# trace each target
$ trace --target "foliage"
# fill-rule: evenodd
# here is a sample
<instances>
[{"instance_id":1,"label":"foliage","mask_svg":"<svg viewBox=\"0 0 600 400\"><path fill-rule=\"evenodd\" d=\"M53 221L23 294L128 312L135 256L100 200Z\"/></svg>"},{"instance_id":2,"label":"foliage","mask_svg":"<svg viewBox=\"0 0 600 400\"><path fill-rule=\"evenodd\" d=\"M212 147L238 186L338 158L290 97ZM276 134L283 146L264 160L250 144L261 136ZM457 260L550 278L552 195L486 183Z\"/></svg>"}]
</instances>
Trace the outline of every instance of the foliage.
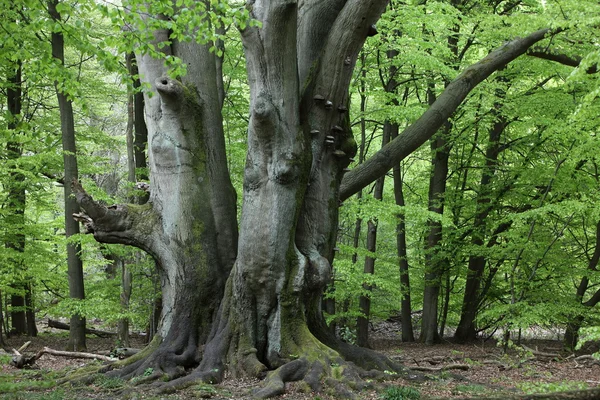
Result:
<instances>
[{"instance_id":1,"label":"foliage","mask_svg":"<svg viewBox=\"0 0 600 400\"><path fill-rule=\"evenodd\" d=\"M348 199L340 210L339 252L334 262L336 282L328 295L342 305L330 319L353 326L351 320L359 315L358 296L371 295L373 318L385 318L398 312L400 292L411 291L413 309L420 310L427 256L446 264L440 292L440 319L447 300L447 325L456 326L460 319L469 262L475 257L484 257L485 264L477 297L477 328L493 331L500 326L514 330L538 326L563 326L575 316L585 315L585 324L594 324L599 313L590 313L581 305L594 294L587 292L582 300L575 295L577 284L585 277L597 283L586 271L594 250L597 201L596 147L597 113L597 79L588 72L598 54L590 38L600 11L594 2L524 2L505 10L506 3L469 2L474 6L466 7L459 2L430 1L409 6L393 1L378 25L379 35L368 40L355 75L352 110L355 138L363 143L367 157L379 148L384 121L398 124L400 132L418 118L427 107L428 90L437 96L462 70L505 41L544 26L568 28L568 35L556 35L540 47L584 61L577 68L530 56L520 57L477 87L452 118L448 138L450 159L442 215L427 212L431 152L423 147L403 161L400 167L405 185L405 207L395 205L392 179L386 178L383 201L374 201L366 188L360 198ZM405 217L411 288L400 288L395 236L399 216ZM377 221L377 253L365 253L365 229L355 238L356 222ZM425 253L423 242L429 221L441 222L443 228L441 245ZM504 120L497 161L492 165L485 152L492 146L488 133ZM362 261L367 254L376 258L375 276L362 276ZM383 90L392 70L397 86L392 92ZM483 209L485 216L480 226L474 222ZM363 284L375 285L372 293L365 292ZM571 46L573 36L580 38L577 46ZM490 176L483 187L484 172ZM456 51L450 42L456 38Z\"/></svg>"},{"instance_id":2,"label":"foliage","mask_svg":"<svg viewBox=\"0 0 600 400\"><path fill-rule=\"evenodd\" d=\"M584 390L590 387L587 383L578 381L564 381L562 382L554 382L550 383L540 382L524 382L518 385L519 389L527 394L544 393L560 392L565 391Z\"/></svg>"},{"instance_id":3,"label":"foliage","mask_svg":"<svg viewBox=\"0 0 600 400\"><path fill-rule=\"evenodd\" d=\"M380 397L381 399L386 400L417 400L421 398L419 390L409 386L389 386Z\"/></svg>"}]
</instances>

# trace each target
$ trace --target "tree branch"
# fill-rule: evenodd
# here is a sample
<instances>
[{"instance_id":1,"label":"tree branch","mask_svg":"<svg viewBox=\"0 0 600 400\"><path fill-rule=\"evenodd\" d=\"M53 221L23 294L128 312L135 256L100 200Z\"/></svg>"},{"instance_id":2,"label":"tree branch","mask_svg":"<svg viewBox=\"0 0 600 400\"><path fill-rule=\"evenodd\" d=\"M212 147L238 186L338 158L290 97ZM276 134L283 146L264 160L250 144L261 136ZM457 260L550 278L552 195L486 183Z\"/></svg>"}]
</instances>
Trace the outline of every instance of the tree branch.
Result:
<instances>
[{"instance_id":1,"label":"tree branch","mask_svg":"<svg viewBox=\"0 0 600 400\"><path fill-rule=\"evenodd\" d=\"M518 38L503 45L478 62L470 66L453 81L448 85L446 89L423 115L396 138L366 161L345 175L340 190L340 199L343 201L384 174L396 164L413 152L434 135L437 131L462 103L468 94L480 83L496 71L523 54L533 45L543 39L550 33L550 29L541 29L523 38Z\"/></svg>"},{"instance_id":2,"label":"tree branch","mask_svg":"<svg viewBox=\"0 0 600 400\"><path fill-rule=\"evenodd\" d=\"M547 49L538 47L534 47L527 51L527 55L530 56L547 60L559 63L568 66L575 67L579 67L583 59L582 57L578 56L569 56L565 54L558 53ZM587 68L586 73L593 74L598 72L598 65L593 65Z\"/></svg>"},{"instance_id":3,"label":"tree branch","mask_svg":"<svg viewBox=\"0 0 600 400\"><path fill-rule=\"evenodd\" d=\"M83 212L72 214L75 220L83 223L86 233L92 233L96 240L103 243L127 244L140 248L152 254L152 245L155 235L159 235L161 231L158 219L150 203L143 205L119 205L107 206L94 200L85 190L77 180L73 180L72 187L76 200Z\"/></svg>"},{"instance_id":4,"label":"tree branch","mask_svg":"<svg viewBox=\"0 0 600 400\"><path fill-rule=\"evenodd\" d=\"M373 24L379 19L387 4L387 0L368 1L358 0L348 0L339 13L333 24L321 51L322 57L319 61L320 67L314 69L318 75L315 80L315 93L322 95L326 98L344 105L348 85L350 81L357 57L367 37L371 32Z\"/></svg>"}]
</instances>

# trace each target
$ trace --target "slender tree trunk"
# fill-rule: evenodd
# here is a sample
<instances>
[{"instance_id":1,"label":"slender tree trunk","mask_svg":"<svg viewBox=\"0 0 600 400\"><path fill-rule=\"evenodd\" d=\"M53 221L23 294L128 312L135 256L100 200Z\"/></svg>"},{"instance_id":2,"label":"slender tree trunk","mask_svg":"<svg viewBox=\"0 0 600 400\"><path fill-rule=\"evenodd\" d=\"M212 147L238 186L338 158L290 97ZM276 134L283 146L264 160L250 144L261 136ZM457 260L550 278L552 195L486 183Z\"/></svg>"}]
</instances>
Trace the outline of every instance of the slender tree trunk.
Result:
<instances>
[{"instance_id":1,"label":"slender tree trunk","mask_svg":"<svg viewBox=\"0 0 600 400\"><path fill-rule=\"evenodd\" d=\"M358 146L358 164L362 163L365 157L366 141L367 141L365 113L367 96L366 95L366 70L364 53L361 53L359 60L361 69L360 72L361 77L359 89L360 103L359 107L360 111L360 118L359 122L360 132L360 140ZM352 256L352 273L356 273L356 265L358 261L358 254L357 249L359 248L363 221L361 217L357 217L354 225L353 240L352 245L355 250ZM351 301L349 297L344 301L343 310L345 312L349 312ZM361 189L356 195L356 198L359 202L363 196L363 192ZM343 324L348 327L349 321L344 318Z\"/></svg>"},{"instance_id":2,"label":"slender tree trunk","mask_svg":"<svg viewBox=\"0 0 600 400\"><path fill-rule=\"evenodd\" d=\"M579 337L579 332L584 321L584 316L578 316L573 318L569 323L567 323L563 340L564 345L566 349L573 350L575 349L578 343Z\"/></svg>"},{"instance_id":3,"label":"slender tree trunk","mask_svg":"<svg viewBox=\"0 0 600 400\"><path fill-rule=\"evenodd\" d=\"M37 328L35 314L35 304L33 291L31 283L29 283L26 288L25 301L26 310L27 330L26 332L28 336L32 336L33 337L37 336L38 331Z\"/></svg>"},{"instance_id":4,"label":"slender tree trunk","mask_svg":"<svg viewBox=\"0 0 600 400\"><path fill-rule=\"evenodd\" d=\"M399 267L401 295L401 315L402 337L403 342L415 342L412 320L411 291L410 285L408 255L407 251L406 230L405 213L401 212L397 214L398 222L396 228L397 251L399 262ZM403 187L403 178L400 165L396 165L393 170L395 203L401 207L405 207ZM397 134L398 125L395 125L395 134L392 132L392 140Z\"/></svg>"},{"instance_id":5,"label":"slender tree trunk","mask_svg":"<svg viewBox=\"0 0 600 400\"><path fill-rule=\"evenodd\" d=\"M406 226L405 213L402 211L397 214L398 222L396 228L397 253L399 262L399 281L401 292L401 299L400 303L401 315L402 337L403 342L414 342L414 334L412 320L412 311L410 291L409 266L408 260L406 236ZM403 187L403 179L400 162L393 167L394 196L396 205L403 207L405 206ZM399 107L400 103L397 97L398 95L397 91L398 84L396 77L398 70L397 66L392 63L388 68L389 78L384 88L387 93L395 94L391 103ZM394 140L398 136L399 130L398 124L390 121L385 121L384 130L388 129L390 140ZM386 53L388 60L394 60L400 53L396 50L391 50ZM407 98L406 92L403 98Z\"/></svg>"},{"instance_id":6,"label":"slender tree trunk","mask_svg":"<svg viewBox=\"0 0 600 400\"><path fill-rule=\"evenodd\" d=\"M136 166L134 142L135 140L134 126L135 118L135 107L134 94L130 91L128 95L127 107L128 115L126 130L127 158L127 180L133 185L136 181ZM121 270L121 292L120 297L121 311L126 313L129 309L129 304L132 288L132 275L128 267L127 260L120 257L116 261ZM129 347L130 343L129 336L129 318L122 318L118 321L117 332L117 337L122 346ZM127 68L131 77L136 75L137 71L133 66L135 55L132 53L128 53L125 58ZM130 202L136 202L140 196L131 196ZM140 205L143 201L137 201Z\"/></svg>"},{"instance_id":7,"label":"slender tree trunk","mask_svg":"<svg viewBox=\"0 0 600 400\"><path fill-rule=\"evenodd\" d=\"M144 93L140 91L141 83L138 77L138 70L137 63L133 54L129 54L128 58L130 62L129 66L130 76L135 77L133 81L133 87L136 91L133 95L133 126L134 130L133 145L133 157L135 168L135 179L142 181L148 180L147 161L147 153L148 131L145 120L144 107ZM146 203L149 197L149 193L143 196L138 196L137 203L142 204Z\"/></svg>"},{"instance_id":8,"label":"slender tree trunk","mask_svg":"<svg viewBox=\"0 0 600 400\"><path fill-rule=\"evenodd\" d=\"M566 348L573 350L577 345L579 338L579 331L585 319L585 315L576 315L571 317L571 319L567 324L563 341ZM577 288L576 295L576 300L584 306L588 308L594 307L600 300L600 290L597 290L593 296L585 302L582 301L589 287L589 276L584 276L581 280ZM600 221L598 221L596 225L596 241L593 254L589 259L587 269L589 271L596 271L598 264L600 261Z\"/></svg>"},{"instance_id":9,"label":"slender tree trunk","mask_svg":"<svg viewBox=\"0 0 600 400\"><path fill-rule=\"evenodd\" d=\"M25 221L26 189L25 176L19 172L19 160L23 152L22 144L17 140L7 142L7 154L10 172L4 185L7 192L7 200L8 215L5 222L11 227L4 246L10 251L8 257L14 269L14 277L26 275L26 266L23 259L25 248ZM12 332L16 334L27 334L34 337L37 333L35 326L35 315L33 309L28 309L27 298L31 299L32 285L19 279L11 285L15 292L11 296L11 318ZM18 131L18 123L21 118L22 98L22 62L17 62L13 73L8 77L7 100L7 107L10 114L7 127L15 139L23 133Z\"/></svg>"},{"instance_id":10,"label":"slender tree trunk","mask_svg":"<svg viewBox=\"0 0 600 400\"><path fill-rule=\"evenodd\" d=\"M483 169L476 202L476 213L473 224L471 244L474 249L482 248L487 234L486 229L486 220L492 210L492 198L493 192L492 183L497 167L501 146L500 139L508 123L507 118L502 113L503 106L502 101L505 96L505 90L498 89L496 93L498 100L491 111L495 121L489 132L489 137L485 157L485 165ZM476 339L475 319L481 299L480 292L481 283L487 262L483 255L474 254L469 257L465 289L461 313L461 318L454 337L459 342L471 341ZM507 80L503 78L496 79L503 84Z\"/></svg>"},{"instance_id":11,"label":"slender tree trunk","mask_svg":"<svg viewBox=\"0 0 600 400\"><path fill-rule=\"evenodd\" d=\"M3 298L3 294L1 290L0 293L0 346L5 347L6 343L4 339L4 322L5 324L4 316L4 312L5 308L3 306L4 303Z\"/></svg>"},{"instance_id":12,"label":"slender tree trunk","mask_svg":"<svg viewBox=\"0 0 600 400\"><path fill-rule=\"evenodd\" d=\"M357 345L363 347L369 348L368 338L369 334L370 306L370 299L369 295L362 295L359 299L359 309L362 315L357 318ZM374 253L376 250L377 226L376 222L369 220L367 224L367 243L366 250ZM366 275L373 275L375 270L375 257L366 256L365 260L363 272ZM370 292L372 291L372 285L365 283L362 286L365 291Z\"/></svg>"},{"instance_id":13,"label":"slender tree trunk","mask_svg":"<svg viewBox=\"0 0 600 400\"><path fill-rule=\"evenodd\" d=\"M121 267L122 275L121 273L122 289L120 297L121 310L125 312L129 311L129 305L132 288L132 274L124 261L121 261ZM129 332L129 318L123 318L119 320L117 330L117 337L123 347L130 347Z\"/></svg>"},{"instance_id":14,"label":"slender tree trunk","mask_svg":"<svg viewBox=\"0 0 600 400\"><path fill-rule=\"evenodd\" d=\"M359 305L360 310L365 317L359 317L357 321L357 344L362 347L369 347L368 340L370 312L370 296L360 296ZM375 254L377 246L377 220L369 220L367 226L367 250ZM375 200L382 201L385 178L385 176L381 176L376 182L373 196ZM373 275L375 271L375 258L368 256L365 258L364 271L365 274ZM385 123L382 140L382 147L389 143L391 134L392 126ZM372 292L372 286L364 283L363 288L368 292Z\"/></svg>"},{"instance_id":15,"label":"slender tree trunk","mask_svg":"<svg viewBox=\"0 0 600 400\"><path fill-rule=\"evenodd\" d=\"M442 311L439 320L439 335L441 339L444 335L449 309L451 290L452 289L451 284L450 271L446 270L444 273L445 282L444 289L444 296L443 300Z\"/></svg>"},{"instance_id":16,"label":"slender tree trunk","mask_svg":"<svg viewBox=\"0 0 600 400\"><path fill-rule=\"evenodd\" d=\"M440 342L438 328L438 303L442 275L447 269L446 257L441 249L442 237L442 224L441 220L444 208L444 200L448 171L449 149L447 139L452 129L452 124L447 121L442 129L431 139L432 167L429 186L428 209L431 213L439 214L437 218L428 220L428 232L425 244L425 281L423 303L423 313L420 340L428 345ZM435 102L434 88L428 88L428 98L431 105Z\"/></svg>"},{"instance_id":17,"label":"slender tree trunk","mask_svg":"<svg viewBox=\"0 0 600 400\"><path fill-rule=\"evenodd\" d=\"M362 314L357 320L357 344L362 347L370 347L368 342L370 313L370 294L359 297L359 308ZM369 220L367 224L367 251L375 253L377 246L377 220ZM383 191L385 179L385 174L376 181L373 195L375 200L383 200ZM375 257L366 256L365 260L363 272L368 275L373 275L375 272ZM392 128L390 124L385 124L384 127L381 147L383 148L389 142ZM363 284L363 289L369 293L372 291L372 285L368 284ZM361 108L364 113L365 101L364 95L361 99ZM364 55L361 60L364 66ZM364 125L364 119L360 122Z\"/></svg>"},{"instance_id":18,"label":"slender tree trunk","mask_svg":"<svg viewBox=\"0 0 600 400\"><path fill-rule=\"evenodd\" d=\"M78 178L77 156L72 102L67 98L67 94L62 91L61 86L57 80L56 89L60 113L63 151L64 171L65 227L67 240L74 235L79 234L79 224L73 218L73 214L79 213L79 206L72 194L70 182ZM69 291L70 297L74 299L83 300L85 296L84 291L83 266L79 255L82 249L78 243L68 242L67 247L67 255ZM70 332L67 350L76 351L86 351L85 318L78 314L73 314L70 320ZM53 31L51 36L52 46L52 56L64 66L64 38L61 31ZM56 23L61 24L61 17L56 8L59 4L59 0L51 0L48 4L48 9L50 16Z\"/></svg>"}]
</instances>

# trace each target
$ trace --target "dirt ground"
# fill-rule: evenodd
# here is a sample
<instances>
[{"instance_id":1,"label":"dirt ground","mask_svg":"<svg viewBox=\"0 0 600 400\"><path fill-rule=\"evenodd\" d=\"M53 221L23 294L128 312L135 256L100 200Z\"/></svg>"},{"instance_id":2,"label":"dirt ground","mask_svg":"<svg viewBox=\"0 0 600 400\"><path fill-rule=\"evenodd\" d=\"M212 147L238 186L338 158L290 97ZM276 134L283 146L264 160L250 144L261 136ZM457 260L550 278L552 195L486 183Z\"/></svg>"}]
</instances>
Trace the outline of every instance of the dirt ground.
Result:
<instances>
[{"instance_id":1,"label":"dirt ground","mask_svg":"<svg viewBox=\"0 0 600 400\"><path fill-rule=\"evenodd\" d=\"M409 368L414 369L429 377L421 382L390 378L384 385L399 386L411 385L419 390L423 399L433 397L447 399L495 395L501 397L508 394L558 391L600 387L600 362L586 355L598 349L585 349L575 354L563 351L561 342L554 340L531 339L520 343L526 347L510 349L505 355L492 339L462 346L447 341L439 345L429 346L418 343L401 343L397 328L391 323L379 323L371 334L372 347ZM227 380L219 385L203 385L171 396L158 396L139 388L134 395L120 396L118 391L106 392L101 388L88 388L72 398L86 398L184 399L191 398L238 399L247 398L250 390L259 386L260 382L256 380ZM45 347L63 351L67 340L67 332L47 328L42 325L37 338L11 337L8 341L9 348L19 348L24 342L32 340L27 351L33 353ZM91 361L44 354L35 364L41 373L67 368L76 369L84 366ZM88 352L94 353L114 349L115 338L100 338L88 335ZM335 398L324 394L302 394L293 383L288 386L289 392L279 398L294 400ZM359 392L358 397L362 399L385 399L383 388ZM1 365L0 374L19 374L19 370L9 365ZM145 339L140 336L133 336L131 346L141 348Z\"/></svg>"}]
</instances>

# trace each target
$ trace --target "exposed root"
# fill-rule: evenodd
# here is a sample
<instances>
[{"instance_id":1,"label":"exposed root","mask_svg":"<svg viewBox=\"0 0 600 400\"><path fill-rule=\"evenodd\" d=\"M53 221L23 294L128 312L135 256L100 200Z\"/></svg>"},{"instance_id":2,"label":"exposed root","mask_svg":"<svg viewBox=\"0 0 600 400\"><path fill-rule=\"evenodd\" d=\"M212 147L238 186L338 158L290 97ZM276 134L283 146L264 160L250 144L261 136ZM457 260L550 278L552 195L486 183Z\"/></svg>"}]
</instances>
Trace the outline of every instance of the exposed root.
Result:
<instances>
[{"instance_id":1,"label":"exposed root","mask_svg":"<svg viewBox=\"0 0 600 400\"><path fill-rule=\"evenodd\" d=\"M320 360L310 360L306 358L299 358L288 363L269 373L262 388L258 389L253 393L253 397L262 399L277 396L285 393L285 383L303 381L305 390L318 393L324 392L339 398L356 398L355 392L372 387L373 383L363 379L363 371L352 363L345 361L338 357L333 359L327 357ZM385 376L382 372L381 377Z\"/></svg>"},{"instance_id":2,"label":"exposed root","mask_svg":"<svg viewBox=\"0 0 600 400\"><path fill-rule=\"evenodd\" d=\"M160 347L145 358L139 360L121 369L108 372L109 376L117 377L126 380L130 380L136 377L136 384L142 384L156 380L170 380L175 379L185 374L185 369L196 365L198 361L196 356L195 351L185 351L181 353L165 346L166 347Z\"/></svg>"}]
</instances>

